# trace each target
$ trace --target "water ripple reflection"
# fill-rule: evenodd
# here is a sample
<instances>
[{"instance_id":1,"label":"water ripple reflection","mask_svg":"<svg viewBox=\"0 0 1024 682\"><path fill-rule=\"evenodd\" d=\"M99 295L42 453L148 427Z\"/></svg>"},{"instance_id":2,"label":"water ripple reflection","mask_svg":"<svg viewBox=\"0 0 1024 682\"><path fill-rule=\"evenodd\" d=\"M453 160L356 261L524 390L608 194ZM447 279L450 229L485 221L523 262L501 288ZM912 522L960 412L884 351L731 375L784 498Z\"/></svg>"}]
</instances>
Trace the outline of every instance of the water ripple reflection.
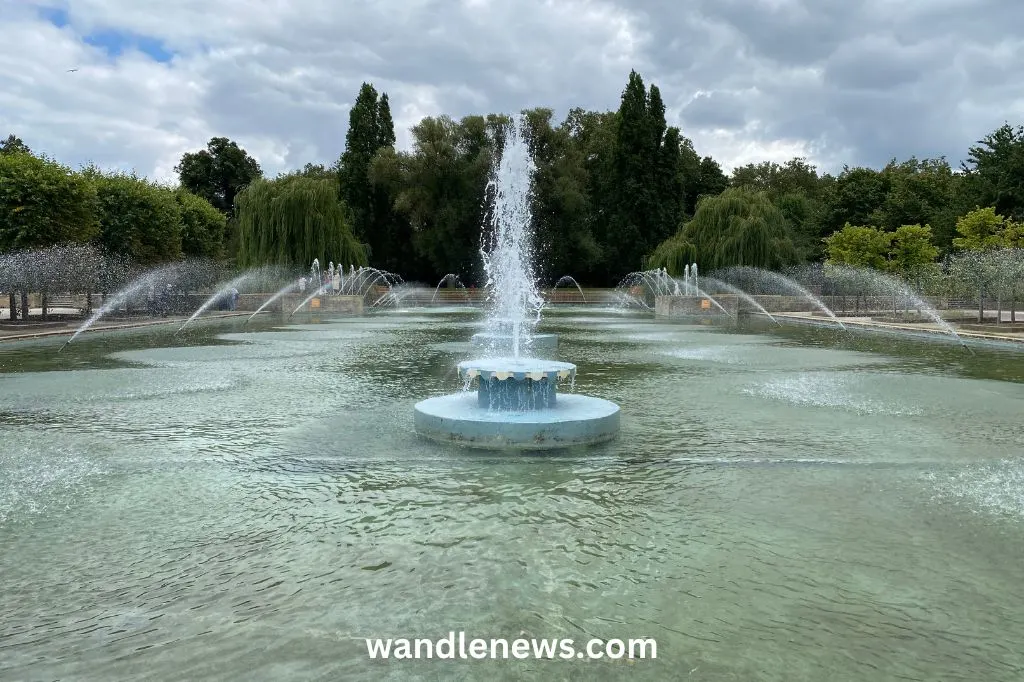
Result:
<instances>
[{"instance_id":1,"label":"water ripple reflection","mask_svg":"<svg viewBox=\"0 0 1024 682\"><path fill-rule=\"evenodd\" d=\"M1024 599L1018 587L1024 575L1024 481L1019 464L1024 385L991 379L1017 360L981 351L964 362L893 343L867 350L822 347L819 337L771 336L655 322L644 316L568 310L546 316L543 331L560 334L559 357L580 365L576 391L617 401L624 411L620 440L584 451L516 454L471 452L421 441L411 428L413 402L458 389L453 369L477 320L457 312L394 314L237 332L175 348L173 337L137 350L112 345L120 363L82 350L72 371L36 357L32 369L0 378L0 679L221 679L228 680L439 679L968 680L1018 680L1024 678ZM363 637L442 637L452 630L480 637L657 637L657 661L410 661L386 667L366 659Z\"/></svg>"}]
</instances>

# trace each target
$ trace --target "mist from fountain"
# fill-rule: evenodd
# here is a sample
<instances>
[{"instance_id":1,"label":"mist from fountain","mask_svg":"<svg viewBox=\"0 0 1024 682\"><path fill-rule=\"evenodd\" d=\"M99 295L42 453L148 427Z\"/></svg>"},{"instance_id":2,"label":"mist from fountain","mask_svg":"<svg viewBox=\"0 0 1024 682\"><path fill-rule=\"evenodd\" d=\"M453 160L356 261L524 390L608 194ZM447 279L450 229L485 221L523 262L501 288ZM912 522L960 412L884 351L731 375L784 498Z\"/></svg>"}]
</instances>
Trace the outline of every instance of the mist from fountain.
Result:
<instances>
[{"instance_id":1,"label":"mist from fountain","mask_svg":"<svg viewBox=\"0 0 1024 682\"><path fill-rule=\"evenodd\" d=\"M754 307L760 312L769 318L775 324L781 326L781 323L773 316L755 299L751 295L739 288L727 282L712 277L704 276L703 280L712 286L720 288L731 294L738 296L745 301Z\"/></svg>"},{"instance_id":2,"label":"mist from fountain","mask_svg":"<svg viewBox=\"0 0 1024 682\"><path fill-rule=\"evenodd\" d=\"M125 287L108 298L107 302L93 313L83 324L79 326L69 339L59 348L62 350L106 315L115 310L142 291L164 283L171 275L176 274L181 267L183 263L172 263L151 270L134 280Z\"/></svg>"},{"instance_id":3,"label":"mist from fountain","mask_svg":"<svg viewBox=\"0 0 1024 682\"><path fill-rule=\"evenodd\" d=\"M662 269L655 270L635 271L624 276L616 286L615 291L621 304L628 307L635 305L651 310L651 305L644 300L634 295L631 291L637 288L646 289L655 297L662 295L678 295L678 283L674 280Z\"/></svg>"},{"instance_id":4,"label":"mist from fountain","mask_svg":"<svg viewBox=\"0 0 1024 682\"><path fill-rule=\"evenodd\" d=\"M726 281L734 278L741 279L753 279L761 282L770 281L790 292L795 292L806 299L825 314L842 329L846 331L846 326L842 323L830 308L802 285L796 281L779 273L764 269L747 266L734 266L717 273L719 279Z\"/></svg>"},{"instance_id":5,"label":"mist from fountain","mask_svg":"<svg viewBox=\"0 0 1024 682\"><path fill-rule=\"evenodd\" d=\"M315 298L325 295L327 289L327 285L320 285L289 314L289 318L293 316L300 310Z\"/></svg>"},{"instance_id":6,"label":"mist from fountain","mask_svg":"<svg viewBox=\"0 0 1024 682\"><path fill-rule=\"evenodd\" d=\"M880 290L895 297L901 297L909 302L934 324L970 351L970 349L950 323L945 320L933 306L926 301L905 282L894 276L871 268L836 265L829 265L824 272L826 277L836 280L849 280L866 281L877 287L876 291Z\"/></svg>"},{"instance_id":7,"label":"mist from fountain","mask_svg":"<svg viewBox=\"0 0 1024 682\"><path fill-rule=\"evenodd\" d=\"M364 266L357 269L353 268L347 278L343 282L338 294L365 296L369 290L379 282L389 289L403 283L402 278L396 274L385 270Z\"/></svg>"},{"instance_id":8,"label":"mist from fountain","mask_svg":"<svg viewBox=\"0 0 1024 682\"><path fill-rule=\"evenodd\" d=\"M262 304L246 319L244 324L246 324L268 307L285 295L297 288L298 285L294 282L289 282L269 298Z\"/></svg>"},{"instance_id":9,"label":"mist from fountain","mask_svg":"<svg viewBox=\"0 0 1024 682\"><path fill-rule=\"evenodd\" d=\"M175 334L180 333L204 312L208 309L216 302L231 292L246 281L258 274L262 274L261 269L254 269L241 274L225 284L206 300L177 330Z\"/></svg>"}]
</instances>

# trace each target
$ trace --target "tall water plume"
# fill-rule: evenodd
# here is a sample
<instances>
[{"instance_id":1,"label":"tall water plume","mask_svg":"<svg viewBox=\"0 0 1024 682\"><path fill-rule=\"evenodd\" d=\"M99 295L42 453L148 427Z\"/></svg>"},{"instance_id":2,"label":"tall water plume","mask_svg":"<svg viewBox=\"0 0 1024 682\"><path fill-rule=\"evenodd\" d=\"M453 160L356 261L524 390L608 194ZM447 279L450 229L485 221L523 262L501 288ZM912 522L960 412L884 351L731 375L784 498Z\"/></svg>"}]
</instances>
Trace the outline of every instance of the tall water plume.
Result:
<instances>
[{"instance_id":1,"label":"tall water plume","mask_svg":"<svg viewBox=\"0 0 1024 682\"><path fill-rule=\"evenodd\" d=\"M499 160L486 191L492 203L488 223L483 234L481 252L486 279L488 314L486 328L494 338L510 337L510 347L504 350L517 358L529 345L539 319L544 300L540 293L534 268L534 252L531 202L532 196L531 185L535 168L531 158L524 122L520 119L508 126Z\"/></svg>"}]
</instances>

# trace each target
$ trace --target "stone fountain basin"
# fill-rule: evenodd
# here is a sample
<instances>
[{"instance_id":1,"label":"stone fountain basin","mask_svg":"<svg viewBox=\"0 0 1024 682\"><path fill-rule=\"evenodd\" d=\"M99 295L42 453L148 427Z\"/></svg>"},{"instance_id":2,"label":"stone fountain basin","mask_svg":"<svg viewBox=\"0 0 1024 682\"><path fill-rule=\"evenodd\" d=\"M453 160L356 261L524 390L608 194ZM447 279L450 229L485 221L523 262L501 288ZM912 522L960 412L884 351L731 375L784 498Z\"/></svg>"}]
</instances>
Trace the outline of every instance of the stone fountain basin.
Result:
<instances>
[{"instance_id":1,"label":"stone fountain basin","mask_svg":"<svg viewBox=\"0 0 1024 682\"><path fill-rule=\"evenodd\" d=\"M546 409L522 411L490 410L478 405L476 392L464 392L425 400L415 404L415 429L420 435L436 442L453 444L465 447L495 450L543 450L592 445L612 440L617 436L620 424L620 407L604 399L574 394L559 394L556 404Z\"/></svg>"}]
</instances>

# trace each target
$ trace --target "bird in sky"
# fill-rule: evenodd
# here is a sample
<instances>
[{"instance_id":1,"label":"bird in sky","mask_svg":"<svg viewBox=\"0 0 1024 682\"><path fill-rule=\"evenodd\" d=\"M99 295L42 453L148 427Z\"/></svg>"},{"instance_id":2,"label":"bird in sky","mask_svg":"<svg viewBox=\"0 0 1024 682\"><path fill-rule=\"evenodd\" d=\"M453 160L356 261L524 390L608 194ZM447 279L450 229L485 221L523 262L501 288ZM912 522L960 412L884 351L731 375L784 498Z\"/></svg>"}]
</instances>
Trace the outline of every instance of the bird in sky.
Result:
<instances>
[{"instance_id":1,"label":"bird in sky","mask_svg":"<svg viewBox=\"0 0 1024 682\"><path fill-rule=\"evenodd\" d=\"M68 69L67 72L77 72L78 70L78 68L71 68L73 69Z\"/></svg>"}]
</instances>

